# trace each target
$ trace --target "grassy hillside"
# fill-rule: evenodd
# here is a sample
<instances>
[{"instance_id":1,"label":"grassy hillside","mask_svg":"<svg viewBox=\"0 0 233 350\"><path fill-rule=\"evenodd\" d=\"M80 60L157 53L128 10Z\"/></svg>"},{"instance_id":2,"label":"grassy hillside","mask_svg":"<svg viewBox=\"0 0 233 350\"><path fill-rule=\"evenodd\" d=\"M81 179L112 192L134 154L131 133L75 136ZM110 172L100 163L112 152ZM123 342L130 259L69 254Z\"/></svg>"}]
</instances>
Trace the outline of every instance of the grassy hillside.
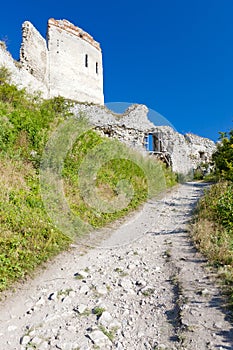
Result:
<instances>
[{"instance_id":1,"label":"grassy hillside","mask_svg":"<svg viewBox=\"0 0 233 350\"><path fill-rule=\"evenodd\" d=\"M10 84L8 73L5 69L1 67L0 72L0 291L6 289L15 281L22 278L40 264L61 251L68 248L70 243L85 232L80 225L76 226L75 236L69 233L69 225L63 230L63 226L55 222L53 214L53 206L59 210L61 221L64 213L74 221L92 228L103 226L135 209L148 198L148 193L153 196L168 186L172 186L175 182L175 175L164 168L158 163L134 153L121 144L112 142L101 137L93 130L87 126L73 142L59 163L60 159L59 147L63 148L65 143L69 138L69 134L62 133L54 158L49 142L56 136L56 132L74 117L69 112L70 103L59 97L45 101L38 95L32 96ZM43 178L42 163L46 165L49 172L48 180L55 181L55 190L50 198L50 185L45 181L48 188L48 199L42 196L42 188L41 179ZM91 186L87 176L92 172L89 165L96 166L100 153L106 157L106 161L96 171L94 178L95 191ZM80 116L80 125L75 121L76 128L81 130L86 122L84 116ZM59 197L62 193L66 201L64 206L60 208ZM117 207L116 205L123 197L125 205ZM59 168L60 173L58 183L54 179L59 175L55 172ZM108 207L109 203L113 206L108 210L103 210L103 206ZM88 202L90 197L93 203ZM97 148L99 153L94 153ZM95 202L97 196L99 201Z\"/></svg>"},{"instance_id":2,"label":"grassy hillside","mask_svg":"<svg viewBox=\"0 0 233 350\"><path fill-rule=\"evenodd\" d=\"M195 221L193 228L193 233L194 239L198 247L208 258L211 263L217 268L224 292L229 296L228 300L233 309L233 130L228 135L225 133L221 133L221 140L213 157L215 164L215 173L211 175L215 182L207 192L200 202L196 212Z\"/></svg>"}]
</instances>

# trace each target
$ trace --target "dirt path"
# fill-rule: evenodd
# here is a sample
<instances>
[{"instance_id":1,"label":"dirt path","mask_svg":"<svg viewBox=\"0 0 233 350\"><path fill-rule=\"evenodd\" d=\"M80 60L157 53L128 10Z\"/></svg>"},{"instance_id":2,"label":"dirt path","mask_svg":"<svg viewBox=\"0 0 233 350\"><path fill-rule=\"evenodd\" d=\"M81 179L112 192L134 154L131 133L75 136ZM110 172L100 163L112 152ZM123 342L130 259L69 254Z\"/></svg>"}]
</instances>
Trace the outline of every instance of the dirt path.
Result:
<instances>
[{"instance_id":1,"label":"dirt path","mask_svg":"<svg viewBox=\"0 0 233 350\"><path fill-rule=\"evenodd\" d=\"M227 311L222 309L221 297L203 258L192 246L187 230L187 224L190 220L191 212L196 202L203 192L205 184L189 183L178 187L161 199L148 202L139 213L134 215L117 229L97 247L90 249L84 254L84 249L74 245L70 252L59 255L48 268L40 273L35 279L25 284L13 295L0 305L0 350L27 349L58 349L67 350L116 349L120 350L167 349L203 350L208 349L233 349L233 327L227 320Z\"/></svg>"}]
</instances>

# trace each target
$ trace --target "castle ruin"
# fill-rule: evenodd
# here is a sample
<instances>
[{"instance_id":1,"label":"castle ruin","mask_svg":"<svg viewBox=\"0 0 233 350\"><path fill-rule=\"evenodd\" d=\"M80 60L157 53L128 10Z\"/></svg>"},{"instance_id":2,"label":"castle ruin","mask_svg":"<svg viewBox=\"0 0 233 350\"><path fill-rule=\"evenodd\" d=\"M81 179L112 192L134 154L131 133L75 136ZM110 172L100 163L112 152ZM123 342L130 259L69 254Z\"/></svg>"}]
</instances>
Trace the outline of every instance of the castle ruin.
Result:
<instances>
[{"instance_id":1,"label":"castle ruin","mask_svg":"<svg viewBox=\"0 0 233 350\"><path fill-rule=\"evenodd\" d=\"M20 59L16 62L4 48L3 45L0 45L0 65L6 66L12 73L12 81L20 88L26 87L29 92L41 91L44 98L51 98L59 95L66 98L82 102L89 102L104 105L103 81L102 52L99 43L94 40L92 36L87 33L66 20L62 20L48 19L47 36L45 40L34 26L28 21L24 22L22 26L22 42L20 50Z\"/></svg>"},{"instance_id":2,"label":"castle ruin","mask_svg":"<svg viewBox=\"0 0 233 350\"><path fill-rule=\"evenodd\" d=\"M57 96L62 96L77 102L73 111L76 115L83 111L96 130L104 136L115 138L145 154L149 154L162 160L176 172L186 175L191 173L200 166L208 166L216 146L214 142L206 138L191 134L182 135L169 126L157 126L148 119L148 108L143 105L133 105L121 115L117 115L104 106L102 55L100 45L87 33L66 20L49 19L48 22L46 39L44 39L34 26L28 20L22 24L22 41L19 61L15 61L0 41L0 66L5 66L12 74L12 82L20 88L24 88L31 93L40 91L43 98L51 98Z\"/></svg>"}]
</instances>

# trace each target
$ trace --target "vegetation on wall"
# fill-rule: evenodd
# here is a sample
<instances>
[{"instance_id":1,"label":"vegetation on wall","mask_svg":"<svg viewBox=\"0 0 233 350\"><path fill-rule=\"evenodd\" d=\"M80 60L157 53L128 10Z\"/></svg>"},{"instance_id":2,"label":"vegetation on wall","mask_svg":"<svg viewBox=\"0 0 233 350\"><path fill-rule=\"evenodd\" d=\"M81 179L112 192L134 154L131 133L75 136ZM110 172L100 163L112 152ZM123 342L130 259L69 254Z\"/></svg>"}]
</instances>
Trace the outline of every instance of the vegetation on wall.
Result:
<instances>
[{"instance_id":1,"label":"vegetation on wall","mask_svg":"<svg viewBox=\"0 0 233 350\"><path fill-rule=\"evenodd\" d=\"M220 133L220 141L217 146L217 150L213 155L213 159L215 166L214 178L216 182L209 189L199 203L197 210L193 231L194 239L198 247L218 269L219 275L222 278L224 290L229 296L230 305L233 307L233 129L228 133Z\"/></svg>"},{"instance_id":2,"label":"vegetation on wall","mask_svg":"<svg viewBox=\"0 0 233 350\"><path fill-rule=\"evenodd\" d=\"M68 248L72 240L69 235L65 234L53 221L46 209L41 194L40 173L41 161L47 142L60 125L71 118L70 107L71 103L58 96L50 100L43 100L39 95L28 95L25 90L18 90L16 86L11 84L9 73L3 66L0 70L0 208L0 291L6 289L15 281L24 277L37 266L59 252ZM154 161L134 154L135 162L128 159L111 159L102 167L98 171L95 180L98 194L105 201L111 201L119 192L117 186L125 181L130 182L134 194L126 207L118 211L106 212L100 212L88 205L80 193L78 171L88 152L107 141L93 130L87 130L76 141L65 157L62 172L62 179L67 202L74 216L78 216L93 227L100 227L126 214L137 207L148 198L148 182L152 181L153 189L155 194L164 189L164 184L171 187L175 182L175 175L164 167L161 172L161 165ZM161 173L163 177L163 184L161 185Z\"/></svg>"}]
</instances>

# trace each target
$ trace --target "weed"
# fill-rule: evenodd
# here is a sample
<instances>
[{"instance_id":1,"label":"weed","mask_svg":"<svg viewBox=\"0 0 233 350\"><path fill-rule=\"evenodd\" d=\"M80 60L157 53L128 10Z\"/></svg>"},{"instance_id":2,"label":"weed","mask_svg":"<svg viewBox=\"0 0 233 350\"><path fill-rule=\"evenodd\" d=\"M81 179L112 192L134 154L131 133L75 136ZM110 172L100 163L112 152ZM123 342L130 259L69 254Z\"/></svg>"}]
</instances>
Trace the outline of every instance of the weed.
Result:
<instances>
[{"instance_id":1,"label":"weed","mask_svg":"<svg viewBox=\"0 0 233 350\"><path fill-rule=\"evenodd\" d=\"M96 318L100 318L104 311L106 311L105 308L100 307L96 307L92 310L93 314L94 314L98 317Z\"/></svg>"},{"instance_id":2,"label":"weed","mask_svg":"<svg viewBox=\"0 0 233 350\"><path fill-rule=\"evenodd\" d=\"M114 271L118 273L121 277L124 277L128 275L128 273L123 271L121 268L115 268Z\"/></svg>"},{"instance_id":3,"label":"weed","mask_svg":"<svg viewBox=\"0 0 233 350\"><path fill-rule=\"evenodd\" d=\"M84 278L84 276L82 274L78 273L76 273L74 277L75 277L75 279L79 280L83 280Z\"/></svg>"},{"instance_id":4,"label":"weed","mask_svg":"<svg viewBox=\"0 0 233 350\"><path fill-rule=\"evenodd\" d=\"M107 330L104 326L100 325L99 328L108 338L112 343L114 341L115 333L116 331L114 329L110 330Z\"/></svg>"},{"instance_id":5,"label":"weed","mask_svg":"<svg viewBox=\"0 0 233 350\"><path fill-rule=\"evenodd\" d=\"M60 290L57 295L58 297L61 296L68 296L71 291L73 291L73 289L72 288L68 288L64 290Z\"/></svg>"},{"instance_id":6,"label":"weed","mask_svg":"<svg viewBox=\"0 0 233 350\"><path fill-rule=\"evenodd\" d=\"M153 288L146 288L146 289L142 291L142 294L146 297L153 295L153 294L155 291L155 289Z\"/></svg>"}]
</instances>

